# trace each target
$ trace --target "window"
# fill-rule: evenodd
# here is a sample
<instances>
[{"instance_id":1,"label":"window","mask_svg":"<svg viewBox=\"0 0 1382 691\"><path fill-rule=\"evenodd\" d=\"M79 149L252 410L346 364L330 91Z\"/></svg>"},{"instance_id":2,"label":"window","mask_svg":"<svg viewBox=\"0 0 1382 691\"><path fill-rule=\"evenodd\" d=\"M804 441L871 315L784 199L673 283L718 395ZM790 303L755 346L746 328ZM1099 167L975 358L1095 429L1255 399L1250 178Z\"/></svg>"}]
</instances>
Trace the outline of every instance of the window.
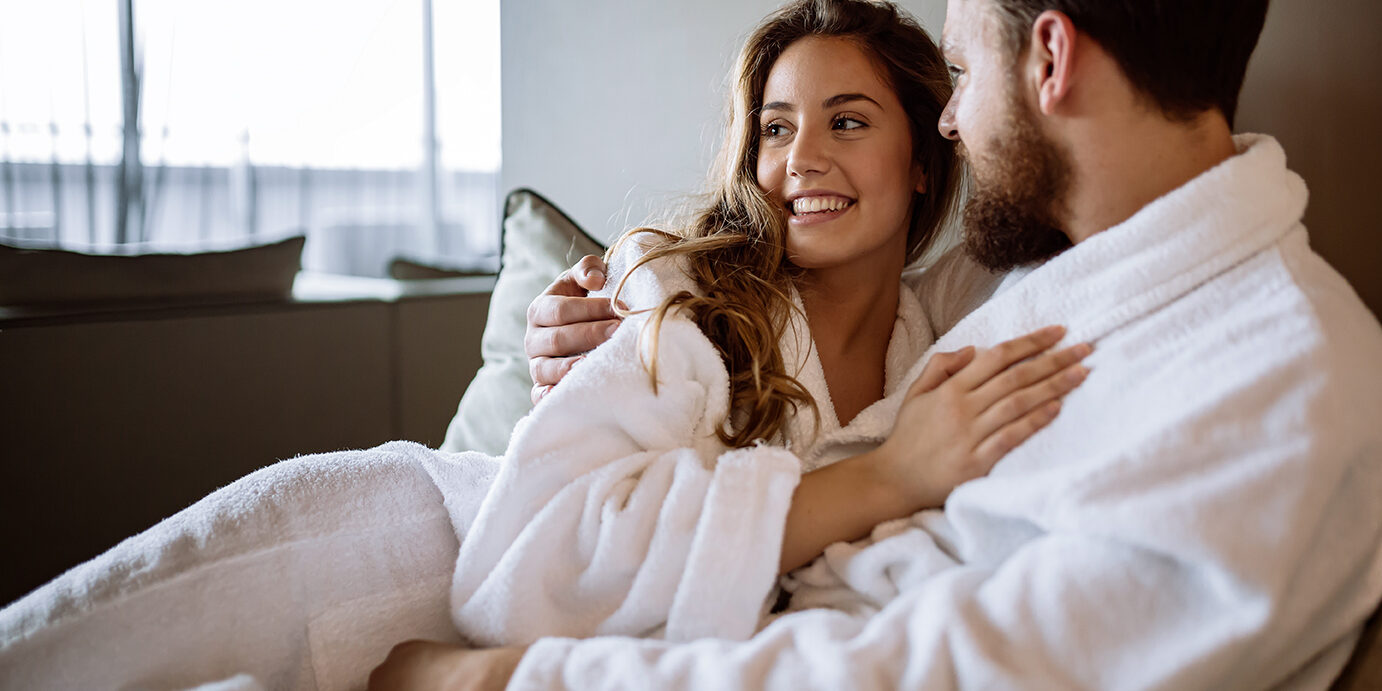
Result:
<instances>
[{"instance_id":1,"label":"window","mask_svg":"<svg viewBox=\"0 0 1382 691\"><path fill-rule=\"evenodd\" d=\"M310 269L380 276L391 258L401 256L443 265L484 265L497 252L500 149L498 0L433 3L428 0L240 0L235 3L171 0L0 0L0 206L4 235L17 241L116 252L127 246L180 250L229 247L273 240L304 231L309 236L303 263ZM136 129L124 114L137 104ZM431 156L426 148L429 131L437 144Z\"/></svg>"}]
</instances>

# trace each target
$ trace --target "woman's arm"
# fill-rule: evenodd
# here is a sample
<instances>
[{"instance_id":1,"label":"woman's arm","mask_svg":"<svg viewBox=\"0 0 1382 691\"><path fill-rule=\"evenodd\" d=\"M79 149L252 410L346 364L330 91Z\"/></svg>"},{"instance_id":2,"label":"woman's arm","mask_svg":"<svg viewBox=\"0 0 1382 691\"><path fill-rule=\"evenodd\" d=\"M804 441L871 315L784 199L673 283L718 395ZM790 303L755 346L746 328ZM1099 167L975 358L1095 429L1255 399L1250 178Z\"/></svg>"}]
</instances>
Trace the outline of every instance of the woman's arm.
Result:
<instances>
[{"instance_id":1,"label":"woman's arm","mask_svg":"<svg viewBox=\"0 0 1382 691\"><path fill-rule=\"evenodd\" d=\"M1049 423L1059 409L1058 398L1079 384L1083 377L1072 367L1091 352L1088 344L1023 362L1056 344L1065 333L1059 328L1006 342L975 359L972 350L935 355L904 403L892 437L878 450L805 474L792 497L779 566L783 573L813 560L831 543L861 539L877 524L942 505L950 490L962 482L986 474L1001 456ZM584 290L598 288L608 267L598 257L585 257L534 301L528 313L528 337L525 343L535 384L535 399L549 392L566 375L575 356L606 341L604 314L594 314ZM950 383L949 378L972 364L972 368L958 381Z\"/></svg>"},{"instance_id":2,"label":"woman's arm","mask_svg":"<svg viewBox=\"0 0 1382 691\"><path fill-rule=\"evenodd\" d=\"M1083 381L1086 371L1079 363L1093 351L1086 343L1048 353L1064 334L1064 328L1050 327L997 346L977 356L972 348L934 356L908 393L889 439L879 448L804 475L793 496L785 528L779 573L785 573L816 559L829 544L863 539L877 524L943 505L950 492L961 483L986 475L1000 458L1053 420L1059 410L1059 399Z\"/></svg>"}]
</instances>

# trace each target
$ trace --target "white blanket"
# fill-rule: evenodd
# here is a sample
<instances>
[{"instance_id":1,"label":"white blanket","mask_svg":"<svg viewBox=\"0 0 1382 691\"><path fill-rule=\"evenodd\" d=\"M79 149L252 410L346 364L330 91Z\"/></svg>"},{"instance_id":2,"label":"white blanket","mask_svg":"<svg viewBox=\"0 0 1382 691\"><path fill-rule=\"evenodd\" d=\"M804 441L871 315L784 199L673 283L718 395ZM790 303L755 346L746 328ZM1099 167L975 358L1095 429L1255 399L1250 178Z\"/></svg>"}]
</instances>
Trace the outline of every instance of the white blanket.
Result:
<instances>
[{"instance_id":1,"label":"white blanket","mask_svg":"<svg viewBox=\"0 0 1382 691\"><path fill-rule=\"evenodd\" d=\"M871 541L831 547L823 558L795 575L793 608L825 607L782 616L747 643L705 639L688 645L608 637L586 641L546 639L533 646L516 673L514 688L1083 688L1114 689L1323 688L1343 664L1360 624L1382 596L1382 332L1345 281L1309 250L1301 219L1307 196L1303 182L1286 168L1284 153L1270 137L1239 137L1239 155L1025 276L1013 275L1003 290L942 337L932 351L991 345L1052 322L1069 326L1068 342L1096 341L1091 377L1068 399L1058 421L1000 462L991 475L958 488L944 509L879 527ZM936 305L966 301L986 284L984 275L954 255L934 275L948 282L919 284L939 327L950 321Z\"/></svg>"}]
</instances>

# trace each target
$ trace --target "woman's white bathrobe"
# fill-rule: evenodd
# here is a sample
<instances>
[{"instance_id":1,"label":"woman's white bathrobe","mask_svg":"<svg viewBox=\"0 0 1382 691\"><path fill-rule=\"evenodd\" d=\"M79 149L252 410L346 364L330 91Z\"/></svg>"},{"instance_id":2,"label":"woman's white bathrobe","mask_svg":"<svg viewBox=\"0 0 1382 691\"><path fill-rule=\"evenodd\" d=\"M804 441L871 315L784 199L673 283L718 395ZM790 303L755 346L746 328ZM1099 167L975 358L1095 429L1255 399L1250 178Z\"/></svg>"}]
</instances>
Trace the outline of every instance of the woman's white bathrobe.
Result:
<instances>
[{"instance_id":1,"label":"woman's white bathrobe","mask_svg":"<svg viewBox=\"0 0 1382 691\"><path fill-rule=\"evenodd\" d=\"M239 480L0 611L0 688L181 688L228 678L234 688L357 689L394 643L410 638L429 638L485 644L528 643L547 635L652 635L673 641L710 637L745 639L753 633L775 584L786 511L800 473L872 446L892 429L891 411L874 405L842 428L835 419L821 367L800 317L783 345L787 363L820 404L822 420L803 413L789 421L789 444L728 451L713 434L728 402L728 376L714 348L692 324L677 316L663 323L657 395L636 353L645 316L630 318L611 341L592 353L517 428L504 460L473 453L451 455L400 442L365 451L309 456L277 464ZM915 293L903 290L887 356L885 392L894 392L934 337ZM639 309L692 284L665 261L634 271L622 299ZM629 243L612 274L637 252Z\"/></svg>"},{"instance_id":2,"label":"woman's white bathrobe","mask_svg":"<svg viewBox=\"0 0 1382 691\"><path fill-rule=\"evenodd\" d=\"M451 600L460 633L483 645L530 643L544 636L647 635L680 642L705 637L747 639L758 627L766 600L774 593L786 513L800 474L876 445L890 432L894 413L881 404L865 409L843 428L837 420L805 319L795 313L782 344L785 364L818 402L820 420L806 408L788 420L785 442L730 451L715 434L729 406L729 375L716 349L691 321L675 312L661 323L657 356L658 386L655 393L644 362L651 362L648 312L627 319L610 341L589 354L517 427L494 485L474 519L471 505L457 503L453 518L462 539ZM903 289L886 358L885 394L898 392L913 364L934 338L914 292ZM671 260L657 260L632 271L619 296L635 312L656 307L665 296L696 287ZM447 467L464 470L484 457L463 454L431 470L447 498L465 496L448 488ZM628 241L611 261L611 290L642 250Z\"/></svg>"},{"instance_id":3,"label":"woman's white bathrobe","mask_svg":"<svg viewBox=\"0 0 1382 691\"><path fill-rule=\"evenodd\" d=\"M1362 622L1382 595L1382 330L1343 279L1310 250L1301 220L1308 193L1270 137L1238 137L1240 154L1035 270L996 281L956 254L922 276L918 288L940 338L931 351L990 346L1046 324L1066 324L1069 342L1095 341L1091 376L1068 399L1057 421L1003 459L989 476L958 487L944 508L881 526L869 541L831 546L821 560L795 574L793 608L828 606L779 618L747 642L706 639L684 645L611 637L588 640L545 639L529 649L510 688L1219 689L1324 688L1343 665ZM744 525L778 525L781 513L742 516ZM985 299L998 292L962 320L956 312ZM898 404L899 387L883 404L891 412Z\"/></svg>"}]
</instances>

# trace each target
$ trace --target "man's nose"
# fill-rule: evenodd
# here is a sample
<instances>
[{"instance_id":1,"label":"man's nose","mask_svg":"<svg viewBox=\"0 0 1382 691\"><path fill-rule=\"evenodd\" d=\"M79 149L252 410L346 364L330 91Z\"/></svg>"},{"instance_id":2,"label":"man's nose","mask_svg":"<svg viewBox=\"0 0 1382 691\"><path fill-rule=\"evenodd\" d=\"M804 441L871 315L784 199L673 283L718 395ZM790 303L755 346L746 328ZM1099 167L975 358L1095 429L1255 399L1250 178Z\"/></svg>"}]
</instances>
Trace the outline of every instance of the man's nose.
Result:
<instances>
[{"instance_id":1,"label":"man's nose","mask_svg":"<svg viewBox=\"0 0 1382 691\"><path fill-rule=\"evenodd\" d=\"M811 174L821 174L829 171L830 165L827 146L815 133L808 131L797 132L788 153L787 170L790 176L801 177Z\"/></svg>"},{"instance_id":2,"label":"man's nose","mask_svg":"<svg viewBox=\"0 0 1382 691\"><path fill-rule=\"evenodd\" d=\"M944 137L953 141L960 141L960 137L955 119L955 102L953 96L942 112L937 125L939 133Z\"/></svg>"}]
</instances>

